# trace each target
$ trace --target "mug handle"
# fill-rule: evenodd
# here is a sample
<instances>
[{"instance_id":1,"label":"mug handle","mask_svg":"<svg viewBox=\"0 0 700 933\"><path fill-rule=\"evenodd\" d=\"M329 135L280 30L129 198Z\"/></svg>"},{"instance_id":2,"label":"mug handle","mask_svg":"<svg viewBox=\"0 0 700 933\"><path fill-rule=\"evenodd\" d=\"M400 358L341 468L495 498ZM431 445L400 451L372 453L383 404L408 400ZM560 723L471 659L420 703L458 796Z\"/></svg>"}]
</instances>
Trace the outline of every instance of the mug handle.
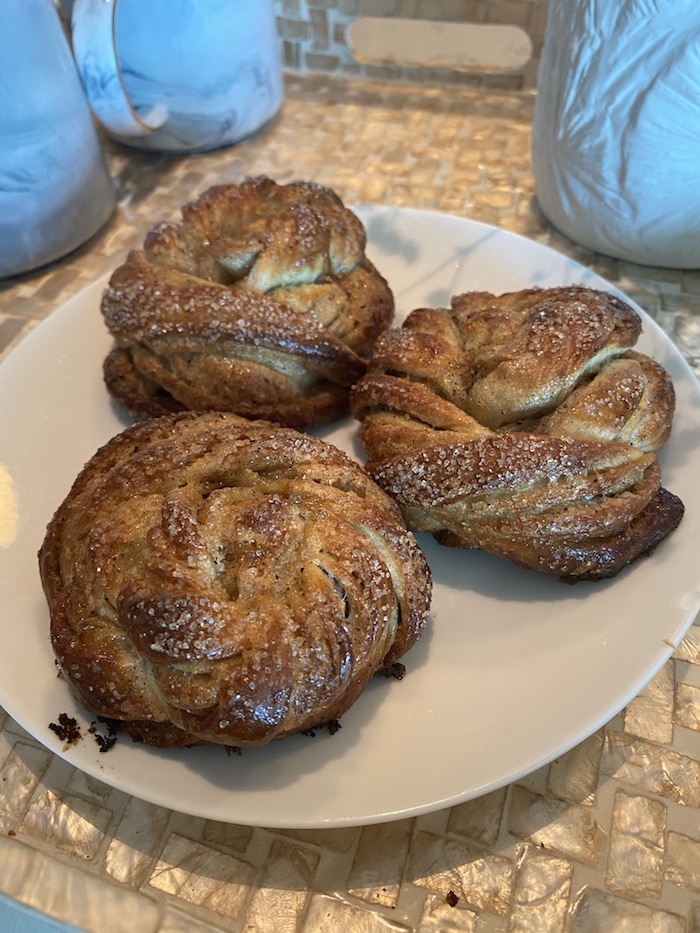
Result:
<instances>
[{"instance_id":1,"label":"mug handle","mask_svg":"<svg viewBox=\"0 0 700 933\"><path fill-rule=\"evenodd\" d=\"M129 99L125 86L116 47L116 12L118 0L75 0L72 10L71 29L74 56L79 74L89 103L96 117L108 132L116 136L135 137L147 135L163 126L168 118L167 109L159 104L153 107L145 114L139 114Z\"/></svg>"}]
</instances>

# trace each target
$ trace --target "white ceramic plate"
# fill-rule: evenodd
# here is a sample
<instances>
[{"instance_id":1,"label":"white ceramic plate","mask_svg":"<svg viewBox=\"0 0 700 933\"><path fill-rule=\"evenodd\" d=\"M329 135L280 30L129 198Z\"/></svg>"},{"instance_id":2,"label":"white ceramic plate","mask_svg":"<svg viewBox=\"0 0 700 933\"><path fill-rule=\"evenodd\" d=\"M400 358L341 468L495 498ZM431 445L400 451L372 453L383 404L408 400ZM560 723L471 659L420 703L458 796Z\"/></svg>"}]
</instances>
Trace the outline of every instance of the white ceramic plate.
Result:
<instances>
[{"instance_id":1,"label":"white ceramic plate","mask_svg":"<svg viewBox=\"0 0 700 933\"><path fill-rule=\"evenodd\" d=\"M624 570L615 580L569 586L481 553L443 549L421 536L435 579L432 621L423 639L405 658L407 676L401 681L376 680L343 718L339 733L291 737L264 749L231 756L218 747L159 753L121 738L111 752L102 755L90 735L66 751L47 725L64 711L77 716L85 729L92 719L76 706L65 684L56 677L36 559L47 522L85 461L128 422L106 396L100 368L110 342L97 309L104 282L97 282L64 305L27 337L0 367L0 492L5 488L4 545L0 549L0 701L7 711L40 741L80 769L128 793L175 810L217 820L272 827L324 827L375 822L427 812L473 797L518 779L583 740L628 703L665 662L690 625L699 606L700 497L694 477L700 436L700 389L686 364L659 328L646 316L640 348L664 364L674 379L679 404L673 434L661 457L665 485L684 500L687 514L677 531L650 557ZM394 288L400 318L415 306L444 304L452 294L475 288L500 292L524 287L581 283L602 288L611 287L587 269L532 241L463 219L406 209L360 208L368 229L371 256ZM318 433L361 458L351 422ZM10 535L10 487L17 507L16 535Z\"/></svg>"}]
</instances>

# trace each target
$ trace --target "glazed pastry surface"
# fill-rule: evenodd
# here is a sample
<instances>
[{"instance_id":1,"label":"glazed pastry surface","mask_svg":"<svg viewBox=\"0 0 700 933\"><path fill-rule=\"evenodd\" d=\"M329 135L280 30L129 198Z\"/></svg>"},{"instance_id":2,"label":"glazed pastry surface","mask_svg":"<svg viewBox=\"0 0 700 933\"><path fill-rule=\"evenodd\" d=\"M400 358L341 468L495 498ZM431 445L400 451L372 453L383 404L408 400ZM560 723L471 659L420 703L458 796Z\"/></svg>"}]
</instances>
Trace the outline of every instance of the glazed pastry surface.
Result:
<instances>
[{"instance_id":1,"label":"glazed pastry surface","mask_svg":"<svg viewBox=\"0 0 700 933\"><path fill-rule=\"evenodd\" d=\"M111 278L101 304L103 317L116 343L104 363L105 382L110 393L131 413L142 418L180 410L226 410L302 429L332 420L347 412L349 387L366 371L366 358L378 336L393 320L394 302L390 287L365 254L366 234L361 221L330 189L303 181L281 186L267 178L255 178L238 185L215 185L183 209L180 223L160 223L148 233L142 250L133 250Z\"/></svg>"},{"instance_id":2,"label":"glazed pastry surface","mask_svg":"<svg viewBox=\"0 0 700 933\"><path fill-rule=\"evenodd\" d=\"M670 436L675 404L673 382L660 364L634 349L642 324L637 312L614 295L582 287L524 290L499 296L478 292L455 296L449 309L415 309L399 327L379 338L367 373L352 390L352 414L359 420L370 473L400 504L406 522L415 531L430 531L443 545L483 548L531 569L571 578L609 577L655 546L675 528L684 514L681 500L663 488L656 452Z\"/></svg>"},{"instance_id":3,"label":"glazed pastry surface","mask_svg":"<svg viewBox=\"0 0 700 933\"><path fill-rule=\"evenodd\" d=\"M262 745L280 737L337 720L355 702L373 674L394 664L417 641L426 622L431 592L430 572L413 536L406 531L397 506L360 467L335 447L296 431L226 413L184 413L141 422L112 439L88 462L51 522L40 553L40 568L51 617L51 639L60 668L80 702L94 714L121 721L134 738L160 747L216 743L231 746Z\"/></svg>"}]
</instances>

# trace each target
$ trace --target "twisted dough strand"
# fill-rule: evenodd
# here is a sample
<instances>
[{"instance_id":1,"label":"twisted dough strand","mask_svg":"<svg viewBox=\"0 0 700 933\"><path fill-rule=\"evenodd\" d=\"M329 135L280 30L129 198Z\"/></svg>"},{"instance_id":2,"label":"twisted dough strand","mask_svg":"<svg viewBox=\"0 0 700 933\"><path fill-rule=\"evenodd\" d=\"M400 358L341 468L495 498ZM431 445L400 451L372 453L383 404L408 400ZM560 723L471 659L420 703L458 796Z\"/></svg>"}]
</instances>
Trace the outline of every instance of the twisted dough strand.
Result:
<instances>
[{"instance_id":1,"label":"twisted dough strand","mask_svg":"<svg viewBox=\"0 0 700 933\"><path fill-rule=\"evenodd\" d=\"M526 434L495 434L475 440L430 447L373 465L370 469L376 481L400 502L406 523L415 531L431 531L441 543L457 547L480 548L541 572L577 579L611 576L666 535L677 516L673 497L660 489L660 472L656 458L626 445L600 444Z\"/></svg>"}]
</instances>

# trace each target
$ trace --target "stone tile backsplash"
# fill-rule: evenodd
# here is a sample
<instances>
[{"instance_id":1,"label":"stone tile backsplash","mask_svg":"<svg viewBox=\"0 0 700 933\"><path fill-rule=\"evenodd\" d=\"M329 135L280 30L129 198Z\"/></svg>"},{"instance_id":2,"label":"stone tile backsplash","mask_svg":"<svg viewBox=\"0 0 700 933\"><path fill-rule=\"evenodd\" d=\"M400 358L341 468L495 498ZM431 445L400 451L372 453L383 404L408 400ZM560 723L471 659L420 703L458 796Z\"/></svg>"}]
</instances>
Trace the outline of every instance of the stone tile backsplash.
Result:
<instances>
[{"instance_id":1,"label":"stone tile backsplash","mask_svg":"<svg viewBox=\"0 0 700 933\"><path fill-rule=\"evenodd\" d=\"M547 0L274 0L285 68L292 71L325 73L392 81L424 82L516 91L533 89L536 83L538 62L547 18ZM392 18L396 20L425 21L427 30L431 22L516 27L530 37L532 54L528 63L515 71L470 69L468 63L459 68L434 67L428 62L421 66L384 60L360 61L355 58L348 39L348 27L359 17Z\"/></svg>"}]
</instances>

